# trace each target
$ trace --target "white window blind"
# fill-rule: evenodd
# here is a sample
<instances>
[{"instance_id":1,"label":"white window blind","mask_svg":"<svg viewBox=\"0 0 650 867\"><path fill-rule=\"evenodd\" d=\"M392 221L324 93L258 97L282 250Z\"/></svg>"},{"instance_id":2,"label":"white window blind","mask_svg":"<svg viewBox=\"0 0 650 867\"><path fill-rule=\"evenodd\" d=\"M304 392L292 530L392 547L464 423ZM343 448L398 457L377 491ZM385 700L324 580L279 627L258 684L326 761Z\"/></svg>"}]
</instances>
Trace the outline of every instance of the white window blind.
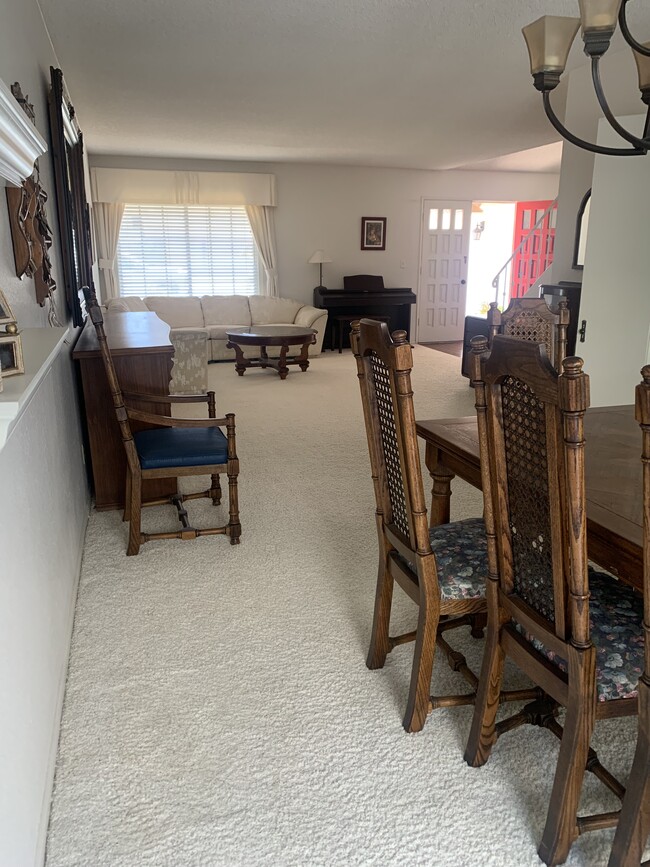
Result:
<instances>
[{"instance_id":1,"label":"white window blind","mask_svg":"<svg viewBox=\"0 0 650 867\"><path fill-rule=\"evenodd\" d=\"M259 271L256 247L245 208L168 205L140 205L126 204L122 220L117 253L117 267L121 296L163 295L167 296L251 294L259 293Z\"/></svg>"}]
</instances>

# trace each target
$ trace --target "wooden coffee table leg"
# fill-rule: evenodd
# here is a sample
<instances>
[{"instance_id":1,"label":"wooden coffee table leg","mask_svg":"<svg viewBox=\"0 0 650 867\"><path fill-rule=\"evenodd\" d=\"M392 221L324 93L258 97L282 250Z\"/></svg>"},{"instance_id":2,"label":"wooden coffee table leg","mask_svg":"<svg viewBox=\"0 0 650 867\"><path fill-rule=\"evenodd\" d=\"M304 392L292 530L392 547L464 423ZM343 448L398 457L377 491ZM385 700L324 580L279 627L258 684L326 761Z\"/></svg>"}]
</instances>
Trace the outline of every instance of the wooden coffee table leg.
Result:
<instances>
[{"instance_id":1,"label":"wooden coffee table leg","mask_svg":"<svg viewBox=\"0 0 650 867\"><path fill-rule=\"evenodd\" d=\"M260 348L260 366L265 370L268 365L268 355L266 346L262 345Z\"/></svg>"},{"instance_id":2,"label":"wooden coffee table leg","mask_svg":"<svg viewBox=\"0 0 650 867\"><path fill-rule=\"evenodd\" d=\"M239 376L243 376L245 371L249 365L247 359L246 359L240 346L236 343L228 342L226 347L234 350L236 357L235 370Z\"/></svg>"},{"instance_id":3,"label":"wooden coffee table leg","mask_svg":"<svg viewBox=\"0 0 650 867\"><path fill-rule=\"evenodd\" d=\"M284 343L281 348L280 355L278 361L278 372L281 380L285 380L289 372L289 369L286 363L286 359L288 350L288 344Z\"/></svg>"},{"instance_id":4,"label":"wooden coffee table leg","mask_svg":"<svg viewBox=\"0 0 650 867\"><path fill-rule=\"evenodd\" d=\"M298 365L299 365L302 372L306 372L309 366L308 350L310 345L312 345L316 340L312 338L312 339L304 343L303 344L300 353L295 360Z\"/></svg>"}]
</instances>

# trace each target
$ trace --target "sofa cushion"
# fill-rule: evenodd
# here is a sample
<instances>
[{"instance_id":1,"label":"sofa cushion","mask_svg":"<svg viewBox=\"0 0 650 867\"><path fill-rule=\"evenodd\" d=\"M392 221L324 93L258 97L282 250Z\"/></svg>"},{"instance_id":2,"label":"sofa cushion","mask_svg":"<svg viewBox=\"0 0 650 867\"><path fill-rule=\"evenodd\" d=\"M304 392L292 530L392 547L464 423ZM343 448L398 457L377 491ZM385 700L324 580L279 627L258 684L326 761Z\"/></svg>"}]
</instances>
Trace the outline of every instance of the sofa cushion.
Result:
<instances>
[{"instance_id":1,"label":"sofa cushion","mask_svg":"<svg viewBox=\"0 0 650 867\"><path fill-rule=\"evenodd\" d=\"M108 311L123 312L149 312L149 309L143 299L139 297L134 297L128 296L126 297L121 297L108 300L106 306Z\"/></svg>"},{"instance_id":2,"label":"sofa cushion","mask_svg":"<svg viewBox=\"0 0 650 867\"><path fill-rule=\"evenodd\" d=\"M226 332L233 329L240 328L250 328L250 323L240 324L232 323L234 324L220 325L215 325L211 326L207 329L210 339L215 340L228 340Z\"/></svg>"},{"instance_id":3,"label":"sofa cushion","mask_svg":"<svg viewBox=\"0 0 650 867\"><path fill-rule=\"evenodd\" d=\"M293 324L297 313L303 305L295 300L263 296L249 296L252 325L281 324Z\"/></svg>"},{"instance_id":4,"label":"sofa cushion","mask_svg":"<svg viewBox=\"0 0 650 867\"><path fill-rule=\"evenodd\" d=\"M186 327L203 327L204 323L200 297L185 297L181 298L150 296L145 299L148 309L156 313L159 317L173 328Z\"/></svg>"},{"instance_id":5,"label":"sofa cushion","mask_svg":"<svg viewBox=\"0 0 650 867\"><path fill-rule=\"evenodd\" d=\"M200 300L202 305L204 321L206 326L227 326L237 323L250 324L251 320L249 305L249 300L247 296L228 295L226 296L202 296Z\"/></svg>"}]
</instances>

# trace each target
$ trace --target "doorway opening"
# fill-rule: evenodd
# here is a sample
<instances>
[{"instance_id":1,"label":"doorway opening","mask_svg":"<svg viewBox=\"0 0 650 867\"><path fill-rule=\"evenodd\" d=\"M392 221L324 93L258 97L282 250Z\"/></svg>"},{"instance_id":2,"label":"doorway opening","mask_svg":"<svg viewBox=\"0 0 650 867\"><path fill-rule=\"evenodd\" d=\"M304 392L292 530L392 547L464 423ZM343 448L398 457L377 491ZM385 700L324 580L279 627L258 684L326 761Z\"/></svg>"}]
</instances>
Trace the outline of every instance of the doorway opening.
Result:
<instances>
[{"instance_id":1,"label":"doorway opening","mask_svg":"<svg viewBox=\"0 0 650 867\"><path fill-rule=\"evenodd\" d=\"M465 315L469 316L484 317L487 313L490 302L494 301L496 292L492 282L500 269L512 254L515 223L516 202L482 202L476 201L472 203L469 248L467 301Z\"/></svg>"}]
</instances>

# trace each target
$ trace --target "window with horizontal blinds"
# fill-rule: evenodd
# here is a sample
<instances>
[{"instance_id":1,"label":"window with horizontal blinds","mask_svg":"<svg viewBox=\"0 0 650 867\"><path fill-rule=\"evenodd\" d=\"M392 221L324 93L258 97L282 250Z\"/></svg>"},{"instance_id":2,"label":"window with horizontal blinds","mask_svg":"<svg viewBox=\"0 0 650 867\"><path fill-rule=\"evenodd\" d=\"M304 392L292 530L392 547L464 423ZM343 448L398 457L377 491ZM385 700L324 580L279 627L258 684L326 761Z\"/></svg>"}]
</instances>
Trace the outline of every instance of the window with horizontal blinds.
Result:
<instances>
[{"instance_id":1,"label":"window with horizontal blinds","mask_svg":"<svg viewBox=\"0 0 650 867\"><path fill-rule=\"evenodd\" d=\"M236 208L172 205L140 205L126 204L122 220L117 253L117 269L121 296L141 296L152 295L175 296L228 295L232 294L251 295L259 293L259 269L256 247L245 208Z\"/></svg>"}]
</instances>

